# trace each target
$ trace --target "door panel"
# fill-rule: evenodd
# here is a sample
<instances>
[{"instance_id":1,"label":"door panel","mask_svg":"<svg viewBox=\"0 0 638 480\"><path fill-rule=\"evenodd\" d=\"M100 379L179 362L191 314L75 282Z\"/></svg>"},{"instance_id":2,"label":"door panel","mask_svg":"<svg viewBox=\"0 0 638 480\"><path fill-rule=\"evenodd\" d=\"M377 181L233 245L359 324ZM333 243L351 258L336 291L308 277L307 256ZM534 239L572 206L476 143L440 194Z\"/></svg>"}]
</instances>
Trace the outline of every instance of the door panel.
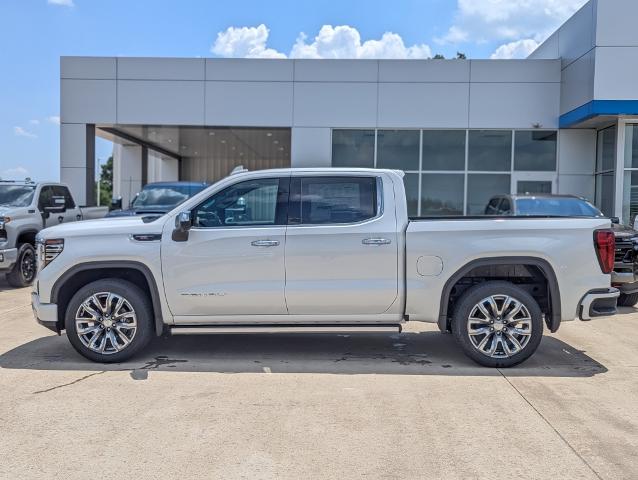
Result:
<instances>
[{"instance_id":1,"label":"door panel","mask_svg":"<svg viewBox=\"0 0 638 480\"><path fill-rule=\"evenodd\" d=\"M343 177L334 184L330 185L336 176L292 177L291 186L290 222L286 236L286 301L290 315L334 315L381 314L388 310L398 296L398 242L395 221L393 192L381 192L381 183L379 177L371 177L376 191L374 211L366 207L370 192L365 184L359 184L350 177ZM388 205L388 209L383 210L383 204ZM372 218L357 221L367 216Z\"/></svg>"},{"instance_id":2,"label":"door panel","mask_svg":"<svg viewBox=\"0 0 638 480\"><path fill-rule=\"evenodd\" d=\"M210 316L227 315L279 315L287 313L284 294L285 273L284 254L289 178L272 177L240 182L214 194L192 211L194 226L189 232L188 240L181 242L172 240L173 223L166 223L162 241L162 263L164 283L167 300L173 315L183 317L178 320L182 323L193 323L210 321Z\"/></svg>"}]
</instances>

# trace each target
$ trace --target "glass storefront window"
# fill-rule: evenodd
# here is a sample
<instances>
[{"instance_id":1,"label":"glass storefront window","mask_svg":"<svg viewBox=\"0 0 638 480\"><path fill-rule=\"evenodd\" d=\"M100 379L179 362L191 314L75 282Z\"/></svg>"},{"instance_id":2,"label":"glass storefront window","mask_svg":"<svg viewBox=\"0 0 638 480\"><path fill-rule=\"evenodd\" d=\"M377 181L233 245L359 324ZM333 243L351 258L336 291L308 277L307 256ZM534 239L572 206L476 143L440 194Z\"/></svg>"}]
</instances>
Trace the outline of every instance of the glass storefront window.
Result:
<instances>
[{"instance_id":1,"label":"glass storefront window","mask_svg":"<svg viewBox=\"0 0 638 480\"><path fill-rule=\"evenodd\" d=\"M515 131L514 156L514 169L518 171L556 171L557 134L555 131Z\"/></svg>"},{"instance_id":2,"label":"glass storefront window","mask_svg":"<svg viewBox=\"0 0 638 480\"><path fill-rule=\"evenodd\" d=\"M638 125L627 125L625 131L625 147L624 164L626 168L638 168Z\"/></svg>"},{"instance_id":3,"label":"glass storefront window","mask_svg":"<svg viewBox=\"0 0 638 480\"><path fill-rule=\"evenodd\" d=\"M624 175L623 194L623 211L622 215L623 219L623 223L633 226L634 220L638 212L638 171L625 171Z\"/></svg>"},{"instance_id":4,"label":"glass storefront window","mask_svg":"<svg viewBox=\"0 0 638 480\"><path fill-rule=\"evenodd\" d=\"M466 130L423 130L422 160L422 166L423 170L465 170L465 150Z\"/></svg>"},{"instance_id":5,"label":"glass storefront window","mask_svg":"<svg viewBox=\"0 0 638 480\"><path fill-rule=\"evenodd\" d=\"M606 216L612 216L614 209L615 181L614 176L614 172L609 172L604 174L596 175L596 205Z\"/></svg>"},{"instance_id":6,"label":"glass storefront window","mask_svg":"<svg viewBox=\"0 0 638 480\"><path fill-rule=\"evenodd\" d=\"M419 199L418 190L419 174L411 173L407 173L403 179L406 192L406 196L409 216L418 216L418 207Z\"/></svg>"},{"instance_id":7,"label":"glass storefront window","mask_svg":"<svg viewBox=\"0 0 638 480\"><path fill-rule=\"evenodd\" d=\"M374 168L374 160L375 134L374 130L332 130L332 167L351 167Z\"/></svg>"},{"instance_id":8,"label":"glass storefront window","mask_svg":"<svg viewBox=\"0 0 638 480\"><path fill-rule=\"evenodd\" d=\"M495 195L510 193L510 188L511 176L507 174L468 174L467 196L468 208L468 215L480 215L484 214L487 205L491 197Z\"/></svg>"},{"instance_id":9,"label":"glass storefront window","mask_svg":"<svg viewBox=\"0 0 638 480\"><path fill-rule=\"evenodd\" d=\"M419 170L419 154L420 132L417 130L378 130L377 135L377 168L382 168L397 169L411 171L415 171Z\"/></svg>"},{"instance_id":10,"label":"glass storefront window","mask_svg":"<svg viewBox=\"0 0 638 480\"><path fill-rule=\"evenodd\" d=\"M468 159L468 169L472 171L511 171L511 160L512 132L509 130L500 131L496 130L472 130L469 132Z\"/></svg>"},{"instance_id":11,"label":"glass storefront window","mask_svg":"<svg viewBox=\"0 0 638 480\"><path fill-rule=\"evenodd\" d=\"M463 215L464 187L464 174L449 174L425 173L422 175L421 198L421 216L438 216Z\"/></svg>"},{"instance_id":12,"label":"glass storefront window","mask_svg":"<svg viewBox=\"0 0 638 480\"><path fill-rule=\"evenodd\" d=\"M616 127L614 126L598 132L597 151L597 155L596 172L602 172L616 169L615 168L616 134Z\"/></svg>"}]
</instances>

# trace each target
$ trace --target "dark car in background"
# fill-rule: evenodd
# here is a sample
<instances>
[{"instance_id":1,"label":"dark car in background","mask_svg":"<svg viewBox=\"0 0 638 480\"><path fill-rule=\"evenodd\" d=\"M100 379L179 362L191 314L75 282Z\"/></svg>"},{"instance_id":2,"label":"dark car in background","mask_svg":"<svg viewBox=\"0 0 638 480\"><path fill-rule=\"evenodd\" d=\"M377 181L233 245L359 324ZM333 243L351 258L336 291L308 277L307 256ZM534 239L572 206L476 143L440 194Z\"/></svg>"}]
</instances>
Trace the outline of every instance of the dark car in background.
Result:
<instances>
[{"instance_id":1,"label":"dark car in background","mask_svg":"<svg viewBox=\"0 0 638 480\"><path fill-rule=\"evenodd\" d=\"M117 217L143 215L142 216L162 215L168 212L178 205L207 187L208 183L198 182L175 181L173 182L156 182L147 184L143 188L135 197L127 209L118 208L110 211L106 217Z\"/></svg>"},{"instance_id":2,"label":"dark car in background","mask_svg":"<svg viewBox=\"0 0 638 480\"><path fill-rule=\"evenodd\" d=\"M514 195L506 194L492 197L485 209L485 215L509 216L588 217L606 217L601 211L585 199L572 195L540 194L520 194ZM612 273L612 285L620 290L621 294L617 302L618 306L632 306L638 303L638 231L620 224L615 216L612 220L612 227L615 239L615 258L614 269Z\"/></svg>"}]
</instances>

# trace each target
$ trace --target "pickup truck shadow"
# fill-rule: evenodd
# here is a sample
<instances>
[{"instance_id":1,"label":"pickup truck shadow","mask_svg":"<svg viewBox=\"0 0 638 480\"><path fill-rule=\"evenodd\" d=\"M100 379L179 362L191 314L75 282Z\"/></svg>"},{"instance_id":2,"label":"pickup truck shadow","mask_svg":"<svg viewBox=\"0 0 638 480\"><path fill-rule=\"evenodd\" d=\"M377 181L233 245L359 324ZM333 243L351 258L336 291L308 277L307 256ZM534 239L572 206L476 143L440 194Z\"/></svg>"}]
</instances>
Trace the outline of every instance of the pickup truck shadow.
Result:
<instances>
[{"instance_id":1,"label":"pickup truck shadow","mask_svg":"<svg viewBox=\"0 0 638 480\"><path fill-rule=\"evenodd\" d=\"M451 335L443 335L437 332L411 332L394 335L372 334L341 335L331 334L304 335L300 334L182 336L155 338L143 353L126 363L103 365L90 362L75 352L65 337L47 336L32 341L0 355L0 368L18 369L84 371L129 371L134 380L148 379L148 371L242 373L273 373L378 374L491 376L504 374L508 376L588 377L608 371L604 366L580 351L554 337L545 336L536 354L525 363L514 368L498 370L479 366L463 355Z\"/></svg>"}]
</instances>

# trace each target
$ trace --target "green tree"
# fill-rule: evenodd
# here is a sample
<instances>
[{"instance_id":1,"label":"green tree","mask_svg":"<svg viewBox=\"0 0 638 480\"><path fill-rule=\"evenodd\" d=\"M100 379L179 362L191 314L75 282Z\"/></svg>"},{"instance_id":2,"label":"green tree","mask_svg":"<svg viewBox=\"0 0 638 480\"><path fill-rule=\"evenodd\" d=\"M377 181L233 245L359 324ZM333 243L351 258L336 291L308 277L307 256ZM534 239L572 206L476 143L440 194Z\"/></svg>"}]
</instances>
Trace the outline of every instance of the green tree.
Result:
<instances>
[{"instance_id":1,"label":"green tree","mask_svg":"<svg viewBox=\"0 0 638 480\"><path fill-rule=\"evenodd\" d=\"M440 60L441 59L445 59L445 57L441 54L435 54L433 58L434 59Z\"/></svg>"},{"instance_id":2,"label":"green tree","mask_svg":"<svg viewBox=\"0 0 638 480\"><path fill-rule=\"evenodd\" d=\"M457 50L456 59L467 59L467 57L465 53L459 52Z\"/></svg>"},{"instance_id":3,"label":"green tree","mask_svg":"<svg viewBox=\"0 0 638 480\"><path fill-rule=\"evenodd\" d=\"M99 204L103 206L107 206L111 204L113 188L113 158L111 155L104 164L100 165L99 186ZM97 181L96 183L96 189L97 187Z\"/></svg>"}]
</instances>

